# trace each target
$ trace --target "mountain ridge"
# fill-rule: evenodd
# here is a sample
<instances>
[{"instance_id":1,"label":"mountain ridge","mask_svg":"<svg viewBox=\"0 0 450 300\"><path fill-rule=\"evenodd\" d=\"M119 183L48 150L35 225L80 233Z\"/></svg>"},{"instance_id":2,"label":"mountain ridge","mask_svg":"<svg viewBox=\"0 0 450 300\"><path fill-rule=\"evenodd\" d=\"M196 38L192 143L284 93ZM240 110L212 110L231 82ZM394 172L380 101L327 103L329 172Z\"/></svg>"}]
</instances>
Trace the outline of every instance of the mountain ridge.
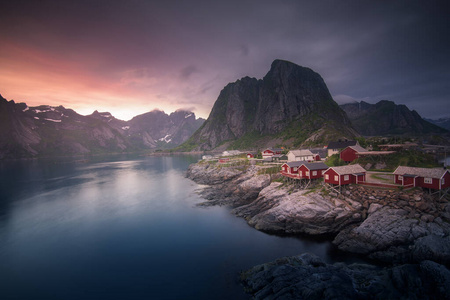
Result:
<instances>
[{"instance_id":1,"label":"mountain ridge","mask_svg":"<svg viewBox=\"0 0 450 300\"><path fill-rule=\"evenodd\" d=\"M126 121L117 119L108 112L101 112L95 111L90 115L84 116L62 106L55 106L43 105L30 107L25 103L16 103L12 100L8 101L0 95L0 159L33 157L104 153L138 152L159 149L170 149L180 144L189 138L196 129L203 123L204 119L195 117L195 113L184 110L179 110L168 115L162 111L145 113Z\"/></svg>"},{"instance_id":2,"label":"mountain ridge","mask_svg":"<svg viewBox=\"0 0 450 300\"><path fill-rule=\"evenodd\" d=\"M358 132L365 136L390 135L419 135L435 133L445 133L447 131L425 120L414 110L411 111L406 105L400 104L387 100L382 100L374 104L371 104L363 101L359 102L355 102L339 105L344 110Z\"/></svg>"}]
</instances>

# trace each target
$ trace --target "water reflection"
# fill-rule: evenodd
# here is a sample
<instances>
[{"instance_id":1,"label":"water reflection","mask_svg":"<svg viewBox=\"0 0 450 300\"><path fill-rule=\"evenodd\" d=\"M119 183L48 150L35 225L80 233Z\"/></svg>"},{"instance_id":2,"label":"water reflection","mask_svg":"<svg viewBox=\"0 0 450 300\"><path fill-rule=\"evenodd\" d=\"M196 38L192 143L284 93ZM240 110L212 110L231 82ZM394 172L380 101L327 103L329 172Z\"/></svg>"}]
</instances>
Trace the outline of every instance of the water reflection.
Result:
<instances>
[{"instance_id":1,"label":"water reflection","mask_svg":"<svg viewBox=\"0 0 450 300\"><path fill-rule=\"evenodd\" d=\"M184 177L184 173L190 163L196 161L196 157L142 157L124 161L116 160L109 161L96 158L96 162L83 162L55 163L30 161L1 166L1 179L8 183L1 185L0 228L0 276L7 279L0 282L0 288L4 296L15 296L19 299L89 299L139 299L146 298L169 299L179 298L212 299L247 299L236 280L240 270L284 256L312 252L330 261L328 242L267 235L250 228L244 220L231 215L228 209L221 207L200 208L195 205L203 200L194 192L199 186ZM12 180L4 177L12 171Z\"/></svg>"}]
</instances>

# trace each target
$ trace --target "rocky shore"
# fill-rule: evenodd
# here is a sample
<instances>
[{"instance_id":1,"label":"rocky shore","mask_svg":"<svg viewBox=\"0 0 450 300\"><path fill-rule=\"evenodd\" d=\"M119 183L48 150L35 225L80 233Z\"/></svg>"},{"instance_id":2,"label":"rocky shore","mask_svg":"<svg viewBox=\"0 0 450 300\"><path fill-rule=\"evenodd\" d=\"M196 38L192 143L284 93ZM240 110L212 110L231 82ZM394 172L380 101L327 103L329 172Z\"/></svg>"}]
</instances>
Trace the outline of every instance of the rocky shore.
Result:
<instances>
[{"instance_id":1,"label":"rocky shore","mask_svg":"<svg viewBox=\"0 0 450 300\"><path fill-rule=\"evenodd\" d=\"M339 193L327 189L320 184L311 189L299 189L293 184L286 184L275 174L269 175L262 166L229 166L200 162L189 167L187 177L198 183L207 185L199 192L207 201L201 205L225 205L231 207L233 213L246 219L248 224L259 230L272 233L289 234L330 235L334 237L333 244L342 251L361 254L371 259L397 266L380 272L398 273L399 268L413 268L425 285L436 284L425 281L433 276L425 276L423 264L436 266L431 273L440 270L438 278L449 280L448 269L450 262L450 205L448 201L419 190L402 191L355 186L347 187ZM245 277L246 286L252 286L260 280L262 275L258 272L249 272ZM303 268L311 268L309 264L296 266L306 272ZM250 288L255 296L261 291L257 288ZM348 274L350 266L341 266ZM450 293L444 289L446 297L450 298ZM292 284L291 280L286 280L285 285ZM321 266L332 269L337 266ZM390 279L384 275L379 275L386 280ZM365 292L356 296L364 297ZM290 268L290 262L284 266ZM297 259L291 257L288 261ZM347 284L354 284L350 280Z\"/></svg>"}]
</instances>

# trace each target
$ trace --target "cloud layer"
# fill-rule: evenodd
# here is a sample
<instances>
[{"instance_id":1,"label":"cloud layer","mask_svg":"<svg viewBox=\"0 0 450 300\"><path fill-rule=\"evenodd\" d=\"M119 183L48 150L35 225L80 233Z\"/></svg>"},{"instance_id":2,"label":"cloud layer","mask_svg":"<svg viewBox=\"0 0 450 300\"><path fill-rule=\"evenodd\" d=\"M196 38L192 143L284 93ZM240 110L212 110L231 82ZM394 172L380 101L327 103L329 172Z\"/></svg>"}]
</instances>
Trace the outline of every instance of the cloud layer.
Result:
<instances>
[{"instance_id":1,"label":"cloud layer","mask_svg":"<svg viewBox=\"0 0 450 300\"><path fill-rule=\"evenodd\" d=\"M124 119L157 108L170 112L183 107L195 108L197 115L206 117L223 86L244 76L262 78L267 72L273 59L280 58L311 68L322 75L336 101L362 100L373 103L383 99L395 101L418 111L422 116L434 118L450 115L449 106L450 59L447 52L450 46L449 6L443 1L321 1L317 3L310 1L158 1L31 1L16 0L4 5L0 13L0 91L4 97L33 105L41 104L64 105L86 114L96 109L109 111Z\"/></svg>"}]
</instances>

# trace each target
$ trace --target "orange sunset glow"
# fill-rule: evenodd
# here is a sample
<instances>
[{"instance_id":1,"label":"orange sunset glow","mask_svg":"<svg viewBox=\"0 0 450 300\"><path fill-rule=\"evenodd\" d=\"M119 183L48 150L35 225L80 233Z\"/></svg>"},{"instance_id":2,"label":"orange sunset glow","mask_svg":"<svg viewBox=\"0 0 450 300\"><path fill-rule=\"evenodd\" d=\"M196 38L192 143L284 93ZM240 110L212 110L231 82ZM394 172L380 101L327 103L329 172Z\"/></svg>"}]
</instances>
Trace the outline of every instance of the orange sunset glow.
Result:
<instances>
[{"instance_id":1,"label":"orange sunset glow","mask_svg":"<svg viewBox=\"0 0 450 300\"><path fill-rule=\"evenodd\" d=\"M206 118L223 87L245 76L262 78L274 59L283 59L311 68L321 74L335 100L339 103L363 100L372 104L386 98L416 110L424 117L435 118L448 115L448 91L449 71L447 20L440 5L425 6L419 3L412 5L390 4L380 5L371 2L348 9L331 2L324 6L307 2L279 2L263 1L255 5L252 1L215 3L198 1L197 5L180 1L168 3L160 1L85 1L15 1L2 5L0 12L0 93L4 98L34 106L45 104L54 106L61 105L83 114L91 114L94 110L108 111L118 118L126 120L154 109L160 109L169 113L181 108L193 110L198 116Z\"/></svg>"}]
</instances>

